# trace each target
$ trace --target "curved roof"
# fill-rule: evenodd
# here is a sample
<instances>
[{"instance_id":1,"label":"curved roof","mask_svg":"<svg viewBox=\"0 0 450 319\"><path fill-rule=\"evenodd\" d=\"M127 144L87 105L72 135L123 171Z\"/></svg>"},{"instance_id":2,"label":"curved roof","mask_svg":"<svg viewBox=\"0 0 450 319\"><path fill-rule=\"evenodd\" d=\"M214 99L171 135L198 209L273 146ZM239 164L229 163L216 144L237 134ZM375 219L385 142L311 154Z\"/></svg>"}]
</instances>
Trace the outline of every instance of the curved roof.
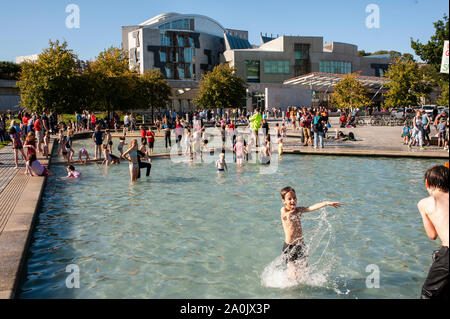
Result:
<instances>
[{"instance_id":1,"label":"curved roof","mask_svg":"<svg viewBox=\"0 0 450 319\"><path fill-rule=\"evenodd\" d=\"M148 27L157 28L162 25L169 22L180 19L187 19L191 18L198 20L203 20L208 23L212 24L222 31L221 36L228 31L224 28L221 24L215 20L209 17L201 15L195 14L182 14L172 12L168 13L161 14L146 21L139 25L143 27ZM204 30L200 30L203 32L208 33L208 28ZM196 31L197 29L197 22L196 24ZM209 32L214 34L214 32Z\"/></svg>"}]
</instances>

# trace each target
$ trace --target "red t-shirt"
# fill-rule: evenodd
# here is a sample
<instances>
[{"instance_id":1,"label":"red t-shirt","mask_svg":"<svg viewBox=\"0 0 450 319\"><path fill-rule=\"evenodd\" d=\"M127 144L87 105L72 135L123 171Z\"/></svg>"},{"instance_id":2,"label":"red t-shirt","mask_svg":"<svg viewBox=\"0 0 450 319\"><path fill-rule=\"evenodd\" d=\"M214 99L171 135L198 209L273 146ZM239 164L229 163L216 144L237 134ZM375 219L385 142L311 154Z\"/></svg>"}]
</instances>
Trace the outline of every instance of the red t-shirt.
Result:
<instances>
[{"instance_id":1,"label":"red t-shirt","mask_svg":"<svg viewBox=\"0 0 450 319\"><path fill-rule=\"evenodd\" d=\"M148 131L146 134L148 138L148 142L147 140L148 143L154 142L154 133L152 131Z\"/></svg>"},{"instance_id":2,"label":"red t-shirt","mask_svg":"<svg viewBox=\"0 0 450 319\"><path fill-rule=\"evenodd\" d=\"M28 117L24 117L26 116L22 117L22 122L24 125L28 125L28 122L30 118Z\"/></svg>"},{"instance_id":3,"label":"red t-shirt","mask_svg":"<svg viewBox=\"0 0 450 319\"><path fill-rule=\"evenodd\" d=\"M146 133L147 133L145 129L142 129L140 130L141 134L141 138L145 138L146 137Z\"/></svg>"},{"instance_id":4,"label":"red t-shirt","mask_svg":"<svg viewBox=\"0 0 450 319\"><path fill-rule=\"evenodd\" d=\"M39 119L35 119L37 120L34 122L34 127L35 131L41 131L41 123Z\"/></svg>"},{"instance_id":5,"label":"red t-shirt","mask_svg":"<svg viewBox=\"0 0 450 319\"><path fill-rule=\"evenodd\" d=\"M91 118L91 123L95 124L96 123L96 119L95 115L92 115Z\"/></svg>"}]
</instances>

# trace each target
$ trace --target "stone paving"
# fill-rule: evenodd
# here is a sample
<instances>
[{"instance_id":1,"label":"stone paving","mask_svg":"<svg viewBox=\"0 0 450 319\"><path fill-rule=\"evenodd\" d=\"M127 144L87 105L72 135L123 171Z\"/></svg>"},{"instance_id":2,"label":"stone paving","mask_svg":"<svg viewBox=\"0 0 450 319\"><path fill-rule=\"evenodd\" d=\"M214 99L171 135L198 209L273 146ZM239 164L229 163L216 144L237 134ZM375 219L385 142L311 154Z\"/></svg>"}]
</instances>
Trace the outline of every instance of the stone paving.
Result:
<instances>
[{"instance_id":1,"label":"stone paving","mask_svg":"<svg viewBox=\"0 0 450 319\"><path fill-rule=\"evenodd\" d=\"M19 169L15 169L13 147L9 145L0 150L0 197L0 299L6 299L13 298L18 285L21 271L31 237L31 232L41 194L45 184L45 178L41 177L32 177L25 174L25 165L22 159L19 160ZM44 165L48 165L48 161L42 157L38 156L39 161Z\"/></svg>"}]
</instances>

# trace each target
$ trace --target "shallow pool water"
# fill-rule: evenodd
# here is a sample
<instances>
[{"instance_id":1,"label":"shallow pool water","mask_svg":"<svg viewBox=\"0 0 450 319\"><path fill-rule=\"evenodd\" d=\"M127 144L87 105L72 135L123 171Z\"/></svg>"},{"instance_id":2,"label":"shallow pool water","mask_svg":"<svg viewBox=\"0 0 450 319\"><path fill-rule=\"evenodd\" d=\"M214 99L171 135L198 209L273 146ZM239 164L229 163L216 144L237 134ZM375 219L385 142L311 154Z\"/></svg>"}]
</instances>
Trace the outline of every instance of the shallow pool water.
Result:
<instances>
[{"instance_id":1,"label":"shallow pool water","mask_svg":"<svg viewBox=\"0 0 450 319\"><path fill-rule=\"evenodd\" d=\"M229 172L218 173L212 163L175 163L169 159L155 159L150 177L131 184L127 162L107 168L100 165L77 166L84 176L81 180L65 180L65 167L57 164L50 169L56 174L48 180L28 257L25 277L21 286L20 298L418 298L431 262L431 252L439 246L426 237L416 204L427 194L422 181L425 170L434 164L443 164L437 160L393 159L284 155L274 174L261 174L259 164L248 164L239 168L229 159ZM308 273L299 284L292 285L287 282L283 264L279 262L284 238L280 217L281 199L279 191L287 185L296 189L300 207L327 200L341 201L343 207L336 209L331 207L304 215L302 220L305 240L309 248ZM65 283L71 273L65 270L70 265L75 265L79 271L79 288L69 289ZM366 278L373 273L374 265L380 272L379 288L367 288Z\"/></svg>"}]
</instances>

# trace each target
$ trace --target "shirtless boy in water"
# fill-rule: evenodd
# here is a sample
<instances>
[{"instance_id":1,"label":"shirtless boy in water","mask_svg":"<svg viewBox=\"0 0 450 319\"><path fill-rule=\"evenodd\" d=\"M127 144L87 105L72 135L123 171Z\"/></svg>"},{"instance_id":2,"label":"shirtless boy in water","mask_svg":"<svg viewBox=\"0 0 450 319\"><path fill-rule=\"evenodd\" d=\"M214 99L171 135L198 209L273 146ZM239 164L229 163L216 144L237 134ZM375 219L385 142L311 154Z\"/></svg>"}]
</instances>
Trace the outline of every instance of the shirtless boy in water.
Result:
<instances>
[{"instance_id":1,"label":"shirtless boy in water","mask_svg":"<svg viewBox=\"0 0 450 319\"><path fill-rule=\"evenodd\" d=\"M433 262L425 282L422 288L421 299L449 299L449 180L449 169L444 166L434 166L427 170L424 177L425 185L430 196L421 200L418 204L418 208L421 215L426 233L429 238L433 240L439 237L442 244L441 250L433 252Z\"/></svg>"},{"instance_id":2,"label":"shirtless boy in water","mask_svg":"<svg viewBox=\"0 0 450 319\"><path fill-rule=\"evenodd\" d=\"M295 269L296 262L302 262L306 265L305 261L306 257L302 231L301 221L300 217L304 213L315 211L328 206L332 206L336 208L341 206L339 202L331 202L329 201L313 205L309 207L297 207L297 200L295 190L290 187L286 187L281 190L282 203L286 206L281 208L281 215L282 223L285 234L285 243L282 249L284 258L288 266L289 279L295 279L297 276Z\"/></svg>"}]
</instances>

